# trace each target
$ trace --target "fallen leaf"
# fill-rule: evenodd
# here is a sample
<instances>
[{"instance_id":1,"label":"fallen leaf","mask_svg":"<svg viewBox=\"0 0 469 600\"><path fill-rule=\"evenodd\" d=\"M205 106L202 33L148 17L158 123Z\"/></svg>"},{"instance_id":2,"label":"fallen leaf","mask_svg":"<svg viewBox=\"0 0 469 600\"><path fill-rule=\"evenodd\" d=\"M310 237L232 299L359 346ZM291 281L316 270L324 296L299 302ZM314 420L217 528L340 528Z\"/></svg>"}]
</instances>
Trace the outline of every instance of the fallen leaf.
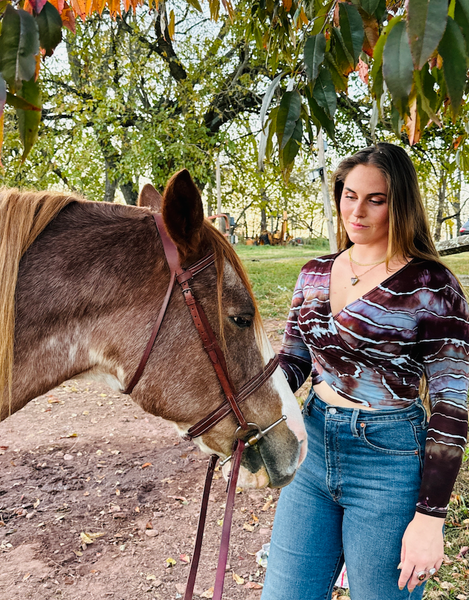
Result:
<instances>
[{"instance_id":1,"label":"fallen leaf","mask_svg":"<svg viewBox=\"0 0 469 600\"><path fill-rule=\"evenodd\" d=\"M31 577L31 575L32 574L28 573L24 575L23 580L24 581L25 581Z\"/></svg>"},{"instance_id":2,"label":"fallen leaf","mask_svg":"<svg viewBox=\"0 0 469 600\"><path fill-rule=\"evenodd\" d=\"M249 523L244 523L243 528L245 530L250 532L254 531L255 527L254 525L250 525Z\"/></svg>"},{"instance_id":3,"label":"fallen leaf","mask_svg":"<svg viewBox=\"0 0 469 600\"><path fill-rule=\"evenodd\" d=\"M78 434L74 432L75 433L71 433L66 436L68 438L74 438L78 437Z\"/></svg>"},{"instance_id":4,"label":"fallen leaf","mask_svg":"<svg viewBox=\"0 0 469 600\"><path fill-rule=\"evenodd\" d=\"M148 463L144 463L141 467L142 469L152 466L152 463L150 462L146 462Z\"/></svg>"},{"instance_id":5,"label":"fallen leaf","mask_svg":"<svg viewBox=\"0 0 469 600\"><path fill-rule=\"evenodd\" d=\"M190 564L190 559L189 555L185 554L181 554L179 557L181 561L188 564L189 562Z\"/></svg>"},{"instance_id":6,"label":"fallen leaf","mask_svg":"<svg viewBox=\"0 0 469 600\"><path fill-rule=\"evenodd\" d=\"M250 589L262 589L263 585L256 582L248 581L244 586L245 588Z\"/></svg>"},{"instance_id":7,"label":"fallen leaf","mask_svg":"<svg viewBox=\"0 0 469 600\"><path fill-rule=\"evenodd\" d=\"M0 445L0 450L7 450L9 446L2 445L1 447Z\"/></svg>"},{"instance_id":8,"label":"fallen leaf","mask_svg":"<svg viewBox=\"0 0 469 600\"><path fill-rule=\"evenodd\" d=\"M176 560L172 558L167 558L166 561L166 567L169 568L175 565L176 565Z\"/></svg>"},{"instance_id":9,"label":"fallen leaf","mask_svg":"<svg viewBox=\"0 0 469 600\"><path fill-rule=\"evenodd\" d=\"M458 559L462 559L469 550L469 547L467 546L463 546L460 550L460 551L456 558Z\"/></svg>"},{"instance_id":10,"label":"fallen leaf","mask_svg":"<svg viewBox=\"0 0 469 600\"><path fill-rule=\"evenodd\" d=\"M245 584L244 583L245 581L243 577L240 576L233 572L232 575L233 580L239 585Z\"/></svg>"},{"instance_id":11,"label":"fallen leaf","mask_svg":"<svg viewBox=\"0 0 469 600\"><path fill-rule=\"evenodd\" d=\"M95 539L97 539L105 535L104 533L89 533L81 532L80 535L81 540L84 544L89 545L93 543L94 543Z\"/></svg>"},{"instance_id":12,"label":"fallen leaf","mask_svg":"<svg viewBox=\"0 0 469 600\"><path fill-rule=\"evenodd\" d=\"M201 594L200 595L201 599L202 598L212 599L213 597L214 592L214 588L212 587L210 588Z\"/></svg>"}]
</instances>

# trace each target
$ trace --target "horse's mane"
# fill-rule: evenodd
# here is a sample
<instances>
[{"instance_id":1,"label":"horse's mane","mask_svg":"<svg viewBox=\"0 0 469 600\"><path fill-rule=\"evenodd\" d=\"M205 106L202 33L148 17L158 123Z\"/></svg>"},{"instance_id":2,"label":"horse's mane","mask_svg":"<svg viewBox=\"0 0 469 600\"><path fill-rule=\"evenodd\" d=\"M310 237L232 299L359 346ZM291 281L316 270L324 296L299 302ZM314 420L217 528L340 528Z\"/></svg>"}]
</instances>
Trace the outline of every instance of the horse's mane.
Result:
<instances>
[{"instance_id":1,"label":"horse's mane","mask_svg":"<svg viewBox=\"0 0 469 600\"><path fill-rule=\"evenodd\" d=\"M2 188L0 192L0 329L2 333L0 337L0 412L6 394L11 412L11 402L15 317L15 308L14 304L19 265L22 256L38 236L65 206L73 201L80 200L77 196L48 191L30 192L22 192L16 189L10 189Z\"/></svg>"},{"instance_id":2,"label":"horse's mane","mask_svg":"<svg viewBox=\"0 0 469 600\"><path fill-rule=\"evenodd\" d=\"M219 232L211 223L208 219L203 222L203 230L202 235L210 245L215 255L215 263L217 275L218 308L220 328L220 335L222 344L224 344L222 309L222 303L224 264L225 259L230 263L241 280L252 299L255 308L254 323L256 334L259 335L262 330L262 322L256 299L253 292L252 287L245 269L239 257L224 235Z\"/></svg>"}]
</instances>

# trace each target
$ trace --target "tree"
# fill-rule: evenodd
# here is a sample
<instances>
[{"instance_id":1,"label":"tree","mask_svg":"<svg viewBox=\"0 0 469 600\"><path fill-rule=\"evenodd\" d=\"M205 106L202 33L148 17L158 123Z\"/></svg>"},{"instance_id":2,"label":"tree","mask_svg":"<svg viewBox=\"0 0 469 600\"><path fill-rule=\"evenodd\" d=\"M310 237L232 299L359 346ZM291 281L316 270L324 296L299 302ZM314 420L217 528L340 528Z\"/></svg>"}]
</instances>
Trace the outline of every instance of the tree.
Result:
<instances>
[{"instance_id":1,"label":"tree","mask_svg":"<svg viewBox=\"0 0 469 600\"><path fill-rule=\"evenodd\" d=\"M219 19L221 3L231 18L231 29L244 32L247 45L255 43L259 52L264 53L267 74L273 83L265 98L272 99L276 88L281 89L280 102L270 111L267 123L270 137L276 133L281 166L286 178L303 141L313 143L312 123L334 137L336 109L350 97L349 78L356 70L369 85L374 122L386 120L397 133L405 126L409 144L416 144L426 126L439 126L443 113L450 110L454 119L458 115L466 89L469 30L469 0L354 0L350 2L330 0L241 0L233 4L227 0L208 0L211 19ZM18 10L7 4L0 42L1 72L10 89L7 96L4 82L0 80L0 103L6 99L19 110L19 124L26 154L34 142L38 127L38 113L40 88L36 84L36 65L40 45L46 55L51 53L58 39L60 26L57 15L70 26L73 13L83 18L90 14L108 12L115 17L143 4L143 0L126 0L123 11L119 0L108 0L99 5L71 0L71 4L57 0L57 6L43 0L21 0ZM177 8L190 5L194 10L203 11L199 0L180 0L172 4L150 0L163 34L158 43L162 55L177 28ZM173 77L184 76L177 59L171 54L170 45L166 58ZM208 125L215 127L219 109L226 113L223 102L207 113ZM265 114L271 102L265 102Z\"/></svg>"}]
</instances>

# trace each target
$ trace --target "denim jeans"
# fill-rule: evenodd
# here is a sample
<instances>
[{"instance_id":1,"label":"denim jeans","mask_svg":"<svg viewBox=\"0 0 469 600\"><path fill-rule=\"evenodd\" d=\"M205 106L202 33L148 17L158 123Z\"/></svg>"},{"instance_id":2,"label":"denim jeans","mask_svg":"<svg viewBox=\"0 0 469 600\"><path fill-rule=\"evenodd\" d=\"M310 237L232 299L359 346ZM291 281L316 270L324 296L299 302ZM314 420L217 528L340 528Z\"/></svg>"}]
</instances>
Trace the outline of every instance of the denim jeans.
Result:
<instances>
[{"instance_id":1,"label":"denim jeans","mask_svg":"<svg viewBox=\"0 0 469 600\"><path fill-rule=\"evenodd\" d=\"M292 483L282 490L275 517L265 583L261 600L329 600L337 577L345 560L352 600L421 600L424 586L419 586L410 594L406 588L400 592L398 585L401 542L407 525L413 518L421 480L427 424L425 410L419 401L407 409L370 411L327 405L312 392L305 405L304 416L308 439L308 454Z\"/></svg>"}]
</instances>

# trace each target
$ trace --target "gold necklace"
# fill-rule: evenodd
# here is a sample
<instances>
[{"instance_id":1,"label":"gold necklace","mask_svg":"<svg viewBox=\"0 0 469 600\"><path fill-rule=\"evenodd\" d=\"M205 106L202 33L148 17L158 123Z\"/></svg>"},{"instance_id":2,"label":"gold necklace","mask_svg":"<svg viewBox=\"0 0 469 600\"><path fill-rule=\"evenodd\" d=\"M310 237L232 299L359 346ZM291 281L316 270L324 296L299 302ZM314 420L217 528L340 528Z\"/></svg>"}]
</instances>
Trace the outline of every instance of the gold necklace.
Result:
<instances>
[{"instance_id":1,"label":"gold necklace","mask_svg":"<svg viewBox=\"0 0 469 600\"><path fill-rule=\"evenodd\" d=\"M349 249L350 266L353 276L352 278L351 276L351 282L352 286L355 286L360 280L353 268L353 263L350 251ZM362 277L377 266L384 263L386 259L385 259L381 261L377 263L376 263L363 273L362 273L360 277Z\"/></svg>"},{"instance_id":2,"label":"gold necklace","mask_svg":"<svg viewBox=\"0 0 469 600\"><path fill-rule=\"evenodd\" d=\"M350 261L359 266L375 266L379 264L382 264L386 259L375 262L369 263L361 263L352 258L352 253L354 246L353 244L348 250Z\"/></svg>"}]
</instances>

